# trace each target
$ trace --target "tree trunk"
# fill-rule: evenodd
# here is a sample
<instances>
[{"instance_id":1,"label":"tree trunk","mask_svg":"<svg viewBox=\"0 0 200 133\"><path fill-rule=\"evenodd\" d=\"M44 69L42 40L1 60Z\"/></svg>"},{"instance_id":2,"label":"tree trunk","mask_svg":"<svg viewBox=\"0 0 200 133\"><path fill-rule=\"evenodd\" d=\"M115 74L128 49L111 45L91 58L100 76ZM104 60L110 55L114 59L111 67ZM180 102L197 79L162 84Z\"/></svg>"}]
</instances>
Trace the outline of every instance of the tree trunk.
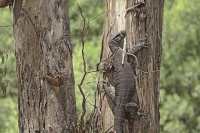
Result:
<instances>
[{"instance_id":1,"label":"tree trunk","mask_svg":"<svg viewBox=\"0 0 200 133\"><path fill-rule=\"evenodd\" d=\"M110 55L110 51L111 52L108 45L109 39L111 35L125 29L125 21L124 16L125 16L124 12L125 8L125 1L123 0L105 0L107 10L106 13L106 18L104 27L103 40L101 56L101 61L103 61L107 59ZM106 96L104 95L102 95L100 99L101 101L101 105L99 105L101 109L102 115L101 113L103 127L104 131L112 131L114 127L114 117L112 112L108 104L108 101Z\"/></svg>"},{"instance_id":2,"label":"tree trunk","mask_svg":"<svg viewBox=\"0 0 200 133\"><path fill-rule=\"evenodd\" d=\"M108 44L110 38L112 34L116 34L122 30L126 30L127 36L126 41L127 45L127 49L132 49L136 43L142 40L146 40L148 48L143 49L137 53L138 66L137 64L137 93L139 101L139 112L145 113L138 118L127 122L128 131L125 132L129 133L159 133L159 88L160 72L161 50L162 27L163 7L163 0L123 0L106 0L107 9L107 17L104 29L103 44L101 61L103 61L111 54ZM107 109L109 108L107 99L104 97L100 100L102 100L102 115L104 124L103 125L105 129L113 127L113 118L111 110Z\"/></svg>"},{"instance_id":3,"label":"tree trunk","mask_svg":"<svg viewBox=\"0 0 200 133\"><path fill-rule=\"evenodd\" d=\"M70 38L68 11L68 0L15 0L14 11L14 31L16 50L17 72L19 94L18 106L19 104L19 127L20 133L75 133L75 126L77 119L75 103L74 77L72 63L72 52Z\"/></svg>"}]
</instances>

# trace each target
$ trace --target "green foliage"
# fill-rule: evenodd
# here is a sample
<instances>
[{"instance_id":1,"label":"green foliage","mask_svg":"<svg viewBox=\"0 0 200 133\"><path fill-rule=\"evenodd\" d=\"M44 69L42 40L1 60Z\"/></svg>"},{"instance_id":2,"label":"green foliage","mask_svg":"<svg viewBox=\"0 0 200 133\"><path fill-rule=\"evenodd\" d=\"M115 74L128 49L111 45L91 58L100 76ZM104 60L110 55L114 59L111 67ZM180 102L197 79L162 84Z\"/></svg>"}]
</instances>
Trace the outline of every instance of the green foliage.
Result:
<instances>
[{"instance_id":1,"label":"green foliage","mask_svg":"<svg viewBox=\"0 0 200 133\"><path fill-rule=\"evenodd\" d=\"M81 51L82 49L83 48L78 45L77 44L74 50L74 56L73 60L75 73L75 78L76 84L75 82L76 90L77 107L79 114L81 110L82 98L82 97L78 88L78 84L80 84L82 78L84 73L83 68L83 63ZM85 47L85 54L87 67L87 71L95 71L96 69L96 65L99 61L100 49L100 42L86 42ZM82 88L85 93L85 95L87 98L87 106L89 110L92 108L92 104L94 103L94 97L96 88L97 78L97 73L95 72L91 72L93 73L88 73L85 80L83 85Z\"/></svg>"},{"instance_id":2,"label":"green foliage","mask_svg":"<svg viewBox=\"0 0 200 133\"><path fill-rule=\"evenodd\" d=\"M17 114L18 116L17 111L17 106L15 100L10 98L2 98L4 99L0 99L0 133L17 133L18 131L18 126L17 121L18 123L17 117L18 119Z\"/></svg>"},{"instance_id":3,"label":"green foliage","mask_svg":"<svg viewBox=\"0 0 200 133\"><path fill-rule=\"evenodd\" d=\"M83 26L83 21L82 19L78 8L80 6L83 12L84 17L86 18L87 24L87 32L88 32L87 36L87 40L93 40L96 44L96 39L102 32L102 26L104 21L103 18L104 14L103 5L103 1L101 0L71 0L70 3L70 20L72 32L72 36L75 36L77 40L78 39L79 39L81 27Z\"/></svg>"},{"instance_id":4,"label":"green foliage","mask_svg":"<svg viewBox=\"0 0 200 133\"><path fill-rule=\"evenodd\" d=\"M84 73L83 70L83 63L82 54L81 52L82 48L80 38L81 40L81 34L83 26L83 19L81 16L78 8L80 7L86 20L86 25L85 38L84 36L85 42L85 50L86 65L87 71L94 71L96 70L96 66L99 61L100 57L101 39L102 30L103 24L103 17L104 13L103 6L103 2L98 0L80 0L76 1L72 0L70 2L70 17L72 40L74 43L74 54L73 60L75 76L75 81L77 105L78 113L81 114L82 95L81 95L79 90L78 85L81 81ZM87 75L84 81L82 88L85 94L87 102L86 101L87 113L93 108L94 98L96 88L97 78L97 73L93 72L88 74Z\"/></svg>"},{"instance_id":5,"label":"green foliage","mask_svg":"<svg viewBox=\"0 0 200 133\"><path fill-rule=\"evenodd\" d=\"M164 133L170 133L174 132L181 133L200 133L200 111L199 107L200 101L199 95L200 93L200 73L199 69L200 63L199 59L200 57L200 44L199 46L200 38L200 11L199 13L200 4L198 0L194 0L190 1L186 0L178 1L171 1L165 1L164 26L163 57L162 61L161 76L161 104L160 108L161 116L161 131Z\"/></svg>"},{"instance_id":6,"label":"green foliage","mask_svg":"<svg viewBox=\"0 0 200 133\"><path fill-rule=\"evenodd\" d=\"M69 8L70 12L69 19L70 17L70 24L71 34L73 46L73 63L75 78L76 100L77 110L79 115L81 114L82 106L82 96L78 87L82 79L84 73L83 68L83 62L81 50L82 50L81 41L81 34L83 26L83 19L80 14L79 7L81 8L83 14L85 19L86 19L86 29L84 33L85 34L84 38L85 42L85 49L86 67L87 71L92 71L96 70L96 65L99 61L100 49L101 45L100 40L101 40L100 36L102 31L100 30L103 24L103 2L102 2L98 0L70 0L70 4ZM93 72L88 74L87 75L82 86L82 88L85 94L87 102L86 103L87 113L90 112L93 107L95 91L96 89L96 83L97 73Z\"/></svg>"},{"instance_id":7,"label":"green foliage","mask_svg":"<svg viewBox=\"0 0 200 133\"><path fill-rule=\"evenodd\" d=\"M15 65L14 48L12 34L12 24L11 17L12 19L11 12L10 13L9 9L0 9L0 48L0 96L4 96L5 92L6 92L7 95L16 95L17 91L16 86L16 78Z\"/></svg>"}]
</instances>

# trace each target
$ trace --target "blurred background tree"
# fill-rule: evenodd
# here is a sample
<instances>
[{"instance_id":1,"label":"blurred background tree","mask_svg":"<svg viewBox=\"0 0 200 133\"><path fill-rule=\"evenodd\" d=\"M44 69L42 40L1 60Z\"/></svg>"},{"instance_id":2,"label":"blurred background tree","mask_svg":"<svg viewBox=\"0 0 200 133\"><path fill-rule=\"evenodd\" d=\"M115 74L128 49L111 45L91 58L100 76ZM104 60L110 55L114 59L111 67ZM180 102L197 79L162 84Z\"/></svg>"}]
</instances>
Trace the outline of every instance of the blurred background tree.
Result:
<instances>
[{"instance_id":1,"label":"blurred background tree","mask_svg":"<svg viewBox=\"0 0 200 133\"><path fill-rule=\"evenodd\" d=\"M0 9L0 133L17 133L18 129L17 118L17 100L16 75L15 66L14 47L12 33L12 17L10 12L9 9Z\"/></svg>"},{"instance_id":2,"label":"blurred background tree","mask_svg":"<svg viewBox=\"0 0 200 133\"><path fill-rule=\"evenodd\" d=\"M185 0L177 1L173 0L165 1L165 6L164 29L163 50L163 54L161 74L161 94L160 98L161 100L160 111L161 121L160 119L161 127L161 131L164 133L200 133L200 107L199 109L200 101L200 69L199 71L200 62L200 14L199 10L200 4L198 0L190 0L192 1Z\"/></svg>"},{"instance_id":3,"label":"blurred background tree","mask_svg":"<svg viewBox=\"0 0 200 133\"><path fill-rule=\"evenodd\" d=\"M165 1L163 44L163 51L161 71L160 110L160 114L161 118L160 122L161 126L161 133L200 133L200 107L199 109L200 101L200 73L199 69L200 63L200 14L199 10L200 6L199 0L190 0L192 1L184 0L179 1L171 0ZM17 91L15 67L14 44L12 33L12 15L9 9L0 9L0 133L17 133ZM96 65L99 61L101 45L101 36L104 19L103 1L95 0L79 0L78 3L82 7L84 15L86 18L88 27L85 45L87 68L89 70L96 70ZM81 96L77 86L81 79L83 73L81 51L80 34L83 22L78 11L77 1L71 0L70 12L71 30L71 36L74 43L74 65L76 81L76 86L77 106L79 113L81 110ZM84 83L83 88L88 100L87 104L88 110L91 110L96 87L97 75L96 73L92 73L87 76L88 77ZM5 93L5 87L6 89L6 96Z\"/></svg>"}]
</instances>

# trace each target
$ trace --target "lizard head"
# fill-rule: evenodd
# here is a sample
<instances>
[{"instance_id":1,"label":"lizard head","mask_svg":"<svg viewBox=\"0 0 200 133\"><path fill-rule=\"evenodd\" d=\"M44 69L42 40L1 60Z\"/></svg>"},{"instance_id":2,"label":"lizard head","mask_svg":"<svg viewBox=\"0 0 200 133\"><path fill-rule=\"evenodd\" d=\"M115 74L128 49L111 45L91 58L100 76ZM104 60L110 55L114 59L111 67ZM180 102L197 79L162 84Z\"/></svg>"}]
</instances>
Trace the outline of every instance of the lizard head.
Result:
<instances>
[{"instance_id":1,"label":"lizard head","mask_svg":"<svg viewBox=\"0 0 200 133\"><path fill-rule=\"evenodd\" d=\"M110 45L112 51L112 48L114 52L114 49L121 48L122 50L123 47L124 39L126 36L126 31L123 30L121 31L112 37L111 38L109 42L109 47Z\"/></svg>"},{"instance_id":2,"label":"lizard head","mask_svg":"<svg viewBox=\"0 0 200 133\"><path fill-rule=\"evenodd\" d=\"M126 31L123 30L121 31L112 37L111 36L111 41L113 41L119 44L119 43L123 41L126 36Z\"/></svg>"}]
</instances>

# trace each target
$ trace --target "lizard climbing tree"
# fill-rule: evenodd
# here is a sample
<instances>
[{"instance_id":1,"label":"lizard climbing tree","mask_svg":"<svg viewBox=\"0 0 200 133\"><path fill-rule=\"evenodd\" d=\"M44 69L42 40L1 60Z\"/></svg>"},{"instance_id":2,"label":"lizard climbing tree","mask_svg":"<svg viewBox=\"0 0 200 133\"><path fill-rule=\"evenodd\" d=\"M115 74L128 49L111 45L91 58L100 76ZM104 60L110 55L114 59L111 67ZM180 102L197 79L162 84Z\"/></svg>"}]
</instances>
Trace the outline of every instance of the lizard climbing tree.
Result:
<instances>
[{"instance_id":1,"label":"lizard climbing tree","mask_svg":"<svg viewBox=\"0 0 200 133\"><path fill-rule=\"evenodd\" d=\"M20 133L74 133L77 120L75 104L74 75L72 65L72 52L70 38L68 11L68 0L15 0L13 7L14 19L14 33L16 49L16 60L19 95L19 123Z\"/></svg>"},{"instance_id":2,"label":"lizard climbing tree","mask_svg":"<svg viewBox=\"0 0 200 133\"><path fill-rule=\"evenodd\" d=\"M110 0L106 1L107 9L107 19L105 23L103 38L103 43L101 61L103 64L103 74L104 80L103 89L103 93L100 97L100 107L104 131L113 130L117 133L159 133L159 85L160 71L162 26L163 4L163 0L126 0L122 1Z\"/></svg>"}]
</instances>

